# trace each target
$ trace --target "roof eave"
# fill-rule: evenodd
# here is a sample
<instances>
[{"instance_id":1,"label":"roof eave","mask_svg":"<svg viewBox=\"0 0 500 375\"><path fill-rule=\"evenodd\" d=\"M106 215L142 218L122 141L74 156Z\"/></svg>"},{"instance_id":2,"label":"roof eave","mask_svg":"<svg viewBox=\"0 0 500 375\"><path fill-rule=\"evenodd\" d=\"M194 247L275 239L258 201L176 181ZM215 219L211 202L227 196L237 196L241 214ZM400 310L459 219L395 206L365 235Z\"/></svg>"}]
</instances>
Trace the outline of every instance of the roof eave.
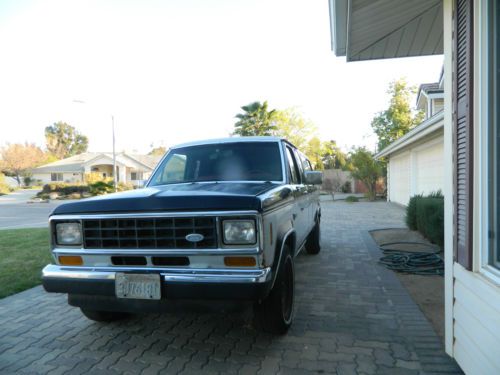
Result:
<instances>
[{"instance_id":1,"label":"roof eave","mask_svg":"<svg viewBox=\"0 0 500 375\"><path fill-rule=\"evenodd\" d=\"M342 56L346 56L347 35L348 9L348 0L329 0L330 23L331 41L331 49L337 57Z\"/></svg>"},{"instance_id":2,"label":"roof eave","mask_svg":"<svg viewBox=\"0 0 500 375\"><path fill-rule=\"evenodd\" d=\"M398 151L412 143L423 138L425 136L432 133L440 128L444 126L444 112L439 112L439 113L430 118L426 120L406 134L392 143L381 151L375 155L375 159L379 159L387 156Z\"/></svg>"}]
</instances>

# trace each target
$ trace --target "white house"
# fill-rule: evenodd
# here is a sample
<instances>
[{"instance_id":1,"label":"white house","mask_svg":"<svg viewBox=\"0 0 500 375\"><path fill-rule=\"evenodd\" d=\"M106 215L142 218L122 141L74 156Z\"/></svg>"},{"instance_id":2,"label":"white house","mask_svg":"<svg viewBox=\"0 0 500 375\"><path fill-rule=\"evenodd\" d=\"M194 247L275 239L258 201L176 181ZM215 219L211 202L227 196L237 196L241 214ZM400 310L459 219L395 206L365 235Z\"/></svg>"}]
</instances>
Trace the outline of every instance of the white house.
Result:
<instances>
[{"instance_id":1,"label":"white house","mask_svg":"<svg viewBox=\"0 0 500 375\"><path fill-rule=\"evenodd\" d=\"M417 194L426 194L444 189L444 166L443 162L444 140L444 81L442 72L439 82L430 84L422 84L419 89L417 97L417 108L424 111L424 121L406 134L385 148L377 154L376 158L387 158L387 200L407 206L409 198Z\"/></svg>"},{"instance_id":2,"label":"white house","mask_svg":"<svg viewBox=\"0 0 500 375\"><path fill-rule=\"evenodd\" d=\"M87 152L35 168L32 172L34 180L39 180L43 183L56 182L68 182L72 183L84 181L85 174L96 173L103 177L113 177L113 157L112 153L102 152ZM116 154L116 163L117 181L135 184L140 184L150 176L160 157L147 155L140 155L121 152Z\"/></svg>"},{"instance_id":3,"label":"white house","mask_svg":"<svg viewBox=\"0 0 500 375\"><path fill-rule=\"evenodd\" d=\"M445 348L467 374L500 374L500 135L500 2L496 0L330 0L330 13L333 49L338 56L344 56L350 61L404 57L444 53L444 78L443 148L445 216Z\"/></svg>"}]
</instances>

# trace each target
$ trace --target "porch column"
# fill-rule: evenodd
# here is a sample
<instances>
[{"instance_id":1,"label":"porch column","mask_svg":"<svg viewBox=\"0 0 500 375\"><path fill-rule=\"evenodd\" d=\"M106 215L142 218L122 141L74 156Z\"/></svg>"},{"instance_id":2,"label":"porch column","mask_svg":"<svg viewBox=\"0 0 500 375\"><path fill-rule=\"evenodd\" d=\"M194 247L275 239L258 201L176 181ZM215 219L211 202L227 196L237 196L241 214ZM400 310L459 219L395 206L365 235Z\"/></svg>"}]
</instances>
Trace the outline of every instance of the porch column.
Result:
<instances>
[{"instance_id":1,"label":"porch column","mask_svg":"<svg viewBox=\"0 0 500 375\"><path fill-rule=\"evenodd\" d=\"M126 169L126 167L124 166L119 166L118 169L119 174L118 175L118 182L123 182L123 183L127 182Z\"/></svg>"}]
</instances>

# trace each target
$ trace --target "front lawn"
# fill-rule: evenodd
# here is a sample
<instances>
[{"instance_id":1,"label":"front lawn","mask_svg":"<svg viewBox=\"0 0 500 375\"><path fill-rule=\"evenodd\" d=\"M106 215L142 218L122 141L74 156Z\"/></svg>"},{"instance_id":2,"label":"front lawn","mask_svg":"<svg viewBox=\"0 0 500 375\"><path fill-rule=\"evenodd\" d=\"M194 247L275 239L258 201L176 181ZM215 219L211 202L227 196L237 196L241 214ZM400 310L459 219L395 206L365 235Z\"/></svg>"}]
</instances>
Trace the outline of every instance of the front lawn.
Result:
<instances>
[{"instance_id":1,"label":"front lawn","mask_svg":"<svg viewBox=\"0 0 500 375\"><path fill-rule=\"evenodd\" d=\"M47 264L53 262L49 250L49 237L47 228L31 228L26 229L0 230L0 298L17 293L37 285L41 284L41 270Z\"/></svg>"}]
</instances>

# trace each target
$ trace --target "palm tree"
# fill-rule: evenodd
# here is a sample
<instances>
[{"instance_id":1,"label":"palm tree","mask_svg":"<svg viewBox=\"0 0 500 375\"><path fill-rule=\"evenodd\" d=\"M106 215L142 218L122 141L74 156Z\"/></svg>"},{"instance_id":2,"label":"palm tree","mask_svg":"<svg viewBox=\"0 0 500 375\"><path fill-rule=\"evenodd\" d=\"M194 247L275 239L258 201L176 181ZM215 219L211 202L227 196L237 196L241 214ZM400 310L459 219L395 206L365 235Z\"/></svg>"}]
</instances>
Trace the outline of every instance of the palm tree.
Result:
<instances>
[{"instance_id":1,"label":"palm tree","mask_svg":"<svg viewBox=\"0 0 500 375\"><path fill-rule=\"evenodd\" d=\"M276 111L275 109L268 111L268 104L266 100L262 103L257 101L241 107L244 112L235 116L238 120L235 125L234 135L245 136L266 136L275 135L277 128L273 117Z\"/></svg>"}]
</instances>

